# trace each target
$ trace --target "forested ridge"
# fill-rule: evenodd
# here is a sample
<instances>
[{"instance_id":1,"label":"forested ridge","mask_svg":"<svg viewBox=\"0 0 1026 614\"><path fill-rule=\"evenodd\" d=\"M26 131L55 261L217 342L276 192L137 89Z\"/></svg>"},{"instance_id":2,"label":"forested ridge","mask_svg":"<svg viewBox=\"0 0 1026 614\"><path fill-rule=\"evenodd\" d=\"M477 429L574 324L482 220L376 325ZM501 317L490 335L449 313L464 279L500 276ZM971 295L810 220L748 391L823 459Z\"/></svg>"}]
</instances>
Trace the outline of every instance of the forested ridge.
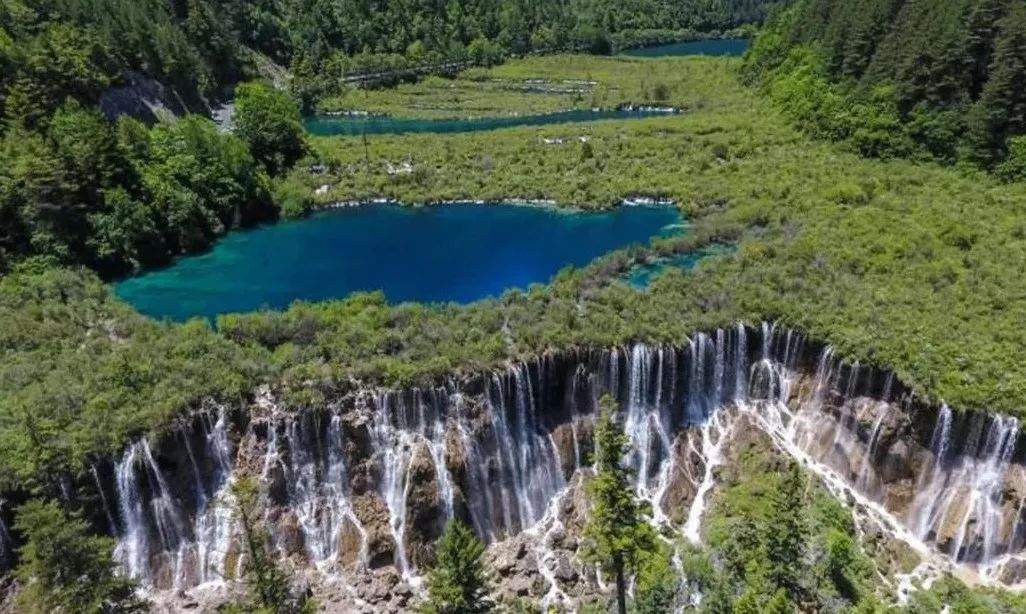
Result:
<instances>
[{"instance_id":1,"label":"forested ridge","mask_svg":"<svg viewBox=\"0 0 1026 614\"><path fill-rule=\"evenodd\" d=\"M1026 3L1019 0L802 0L778 15L761 34L747 60L747 70L790 115L816 135L850 142L862 153L872 155L906 155L982 166L1010 180L1026 178L1026 31Z\"/></svg>"}]
</instances>

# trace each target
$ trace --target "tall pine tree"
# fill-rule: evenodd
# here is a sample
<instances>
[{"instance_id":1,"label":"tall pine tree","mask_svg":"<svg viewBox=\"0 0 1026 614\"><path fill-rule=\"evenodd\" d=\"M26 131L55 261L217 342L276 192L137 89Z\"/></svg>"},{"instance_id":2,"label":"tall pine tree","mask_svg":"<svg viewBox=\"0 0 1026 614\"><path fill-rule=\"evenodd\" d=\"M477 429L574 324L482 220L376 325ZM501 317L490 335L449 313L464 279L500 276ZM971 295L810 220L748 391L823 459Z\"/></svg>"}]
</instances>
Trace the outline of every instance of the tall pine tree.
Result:
<instances>
[{"instance_id":1,"label":"tall pine tree","mask_svg":"<svg viewBox=\"0 0 1026 614\"><path fill-rule=\"evenodd\" d=\"M622 428L615 418L616 402L607 394L600 402L600 415L595 431L595 461L596 475L587 482L587 490L591 504L590 513L583 533L582 558L599 565L614 576L616 581L618 611L622 614L626 613L626 579L628 574L638 569L642 555L656 551L656 537L652 526L647 522L650 511L647 505L637 500L631 487L630 470L622 463L629 449L629 441Z\"/></svg>"},{"instance_id":2,"label":"tall pine tree","mask_svg":"<svg viewBox=\"0 0 1026 614\"><path fill-rule=\"evenodd\" d=\"M113 556L114 540L91 534L88 524L79 514L68 514L57 502L32 500L19 507L14 528L26 539L20 551L20 563L15 573L24 584L16 603L19 612L65 612L71 614L101 612L115 614L146 611L146 603L135 596L135 582L116 571L117 565Z\"/></svg>"},{"instance_id":3,"label":"tall pine tree","mask_svg":"<svg viewBox=\"0 0 1026 614\"><path fill-rule=\"evenodd\" d=\"M976 156L984 163L993 164L1005 156L1009 137L1026 133L1026 90L1023 86L1026 81L1026 3L1015 3L1001 22L989 71L989 76L980 98L973 110L970 124Z\"/></svg>"},{"instance_id":4,"label":"tall pine tree","mask_svg":"<svg viewBox=\"0 0 1026 614\"><path fill-rule=\"evenodd\" d=\"M783 477L781 484L772 501L772 509L766 527L766 548L769 565L769 578L777 588L786 590L793 596L799 595L801 591L799 572L802 567L808 528L803 517L804 501L805 479L798 465L792 462Z\"/></svg>"}]
</instances>

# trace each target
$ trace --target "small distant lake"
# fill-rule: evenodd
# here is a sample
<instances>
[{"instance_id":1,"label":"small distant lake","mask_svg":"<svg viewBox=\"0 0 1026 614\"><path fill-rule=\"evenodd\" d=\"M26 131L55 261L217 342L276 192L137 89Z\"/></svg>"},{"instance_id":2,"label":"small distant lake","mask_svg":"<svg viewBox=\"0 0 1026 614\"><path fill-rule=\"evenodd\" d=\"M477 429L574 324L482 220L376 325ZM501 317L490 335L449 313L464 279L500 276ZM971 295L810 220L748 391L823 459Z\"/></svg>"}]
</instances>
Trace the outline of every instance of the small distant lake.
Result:
<instances>
[{"instance_id":1,"label":"small distant lake","mask_svg":"<svg viewBox=\"0 0 1026 614\"><path fill-rule=\"evenodd\" d=\"M169 267L126 279L114 285L116 294L149 316L181 320L196 316L211 317L222 313L286 307L295 300L311 301L338 298L357 291L382 290L390 301L451 301L465 303L548 280L565 265L584 265L601 255L630 244L645 242L656 235L680 232L680 215L676 208L663 206L628 206L597 213L567 213L550 208L501 204L482 205L453 204L414 208L395 205L373 205L320 212L308 218L231 233L207 253L183 258Z\"/></svg>"},{"instance_id":2,"label":"small distant lake","mask_svg":"<svg viewBox=\"0 0 1026 614\"><path fill-rule=\"evenodd\" d=\"M487 131L522 126L538 126L562 123L595 121L600 120L642 118L667 115L669 110L649 109L579 109L567 111L535 115L454 119L417 119L375 116L315 116L304 119L304 126L309 133L319 136L398 134L415 133L453 133Z\"/></svg>"},{"instance_id":3,"label":"small distant lake","mask_svg":"<svg viewBox=\"0 0 1026 614\"><path fill-rule=\"evenodd\" d=\"M623 51L621 55L636 57L664 57L701 55L710 56L742 56L750 45L748 39L715 39L711 40L684 42L631 49Z\"/></svg>"}]
</instances>

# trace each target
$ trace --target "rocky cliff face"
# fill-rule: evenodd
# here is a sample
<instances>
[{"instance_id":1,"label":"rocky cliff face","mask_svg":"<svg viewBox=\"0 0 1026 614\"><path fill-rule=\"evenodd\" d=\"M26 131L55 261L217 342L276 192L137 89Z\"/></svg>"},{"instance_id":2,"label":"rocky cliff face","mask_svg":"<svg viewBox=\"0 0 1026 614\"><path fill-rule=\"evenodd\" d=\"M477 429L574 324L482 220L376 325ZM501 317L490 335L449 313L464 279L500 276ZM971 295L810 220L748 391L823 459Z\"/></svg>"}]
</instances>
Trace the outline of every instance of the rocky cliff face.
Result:
<instances>
[{"instance_id":1,"label":"rocky cliff face","mask_svg":"<svg viewBox=\"0 0 1026 614\"><path fill-rule=\"evenodd\" d=\"M825 485L854 508L862 524L910 547L930 569L957 569L982 581L1013 584L1026 578L1026 454L1015 418L923 407L890 375L834 359L831 349L808 345L800 334L766 325L757 330L743 326L697 335L679 347L630 347L549 354L465 381L450 381L431 389L353 392L326 406L290 414L279 410L272 392L264 391L250 409L213 407L162 441L137 441L119 458L95 466L97 521L119 537L118 555L129 573L179 606L194 595L223 595L239 576L244 559L229 486L242 473L259 477L276 548L307 579L325 604L339 609L381 611L408 609L414 602L435 541L449 518L464 518L487 543L502 597L526 597L545 606L577 603L609 587L576 559L578 537L587 508L581 484L590 471L591 432L599 397L608 391L620 401L625 427L632 440L637 493L651 502L660 530L700 542L704 509L734 442L755 430L817 474Z\"/></svg>"}]
</instances>

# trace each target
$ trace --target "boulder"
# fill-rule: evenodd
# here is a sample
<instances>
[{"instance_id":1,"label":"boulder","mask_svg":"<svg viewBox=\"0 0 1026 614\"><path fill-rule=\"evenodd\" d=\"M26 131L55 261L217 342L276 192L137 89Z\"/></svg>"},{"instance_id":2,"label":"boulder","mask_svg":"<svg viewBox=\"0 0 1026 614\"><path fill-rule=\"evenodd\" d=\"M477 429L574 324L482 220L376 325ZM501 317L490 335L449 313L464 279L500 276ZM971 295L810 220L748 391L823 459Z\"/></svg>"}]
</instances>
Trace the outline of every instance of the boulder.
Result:
<instances>
[{"instance_id":1,"label":"boulder","mask_svg":"<svg viewBox=\"0 0 1026 614\"><path fill-rule=\"evenodd\" d=\"M285 510L279 517L275 525L274 536L277 547L289 556L298 555L302 555L305 553L304 544L304 536L302 528L295 512L291 510Z\"/></svg>"},{"instance_id":2,"label":"boulder","mask_svg":"<svg viewBox=\"0 0 1026 614\"><path fill-rule=\"evenodd\" d=\"M354 568L360 564L360 555L364 545L364 536L360 529L350 518L346 518L339 532L338 563L344 567L349 568Z\"/></svg>"},{"instance_id":3,"label":"boulder","mask_svg":"<svg viewBox=\"0 0 1026 614\"><path fill-rule=\"evenodd\" d=\"M524 557L526 553L526 549L522 540L518 539L511 539L493 545L490 549L490 568L501 576L506 576L513 572L520 559Z\"/></svg>"},{"instance_id":4,"label":"boulder","mask_svg":"<svg viewBox=\"0 0 1026 614\"><path fill-rule=\"evenodd\" d=\"M368 566L374 570L393 563L395 546L389 523L389 514L387 506L377 493L370 492L353 498L352 503L355 514L362 525L367 535Z\"/></svg>"},{"instance_id":5,"label":"boulder","mask_svg":"<svg viewBox=\"0 0 1026 614\"><path fill-rule=\"evenodd\" d=\"M410 561L415 567L423 567L431 561L433 554L432 544L440 537L445 523L445 515L442 508L442 500L435 463L427 444L421 441L415 444L407 472L406 501L405 548Z\"/></svg>"}]
</instances>

